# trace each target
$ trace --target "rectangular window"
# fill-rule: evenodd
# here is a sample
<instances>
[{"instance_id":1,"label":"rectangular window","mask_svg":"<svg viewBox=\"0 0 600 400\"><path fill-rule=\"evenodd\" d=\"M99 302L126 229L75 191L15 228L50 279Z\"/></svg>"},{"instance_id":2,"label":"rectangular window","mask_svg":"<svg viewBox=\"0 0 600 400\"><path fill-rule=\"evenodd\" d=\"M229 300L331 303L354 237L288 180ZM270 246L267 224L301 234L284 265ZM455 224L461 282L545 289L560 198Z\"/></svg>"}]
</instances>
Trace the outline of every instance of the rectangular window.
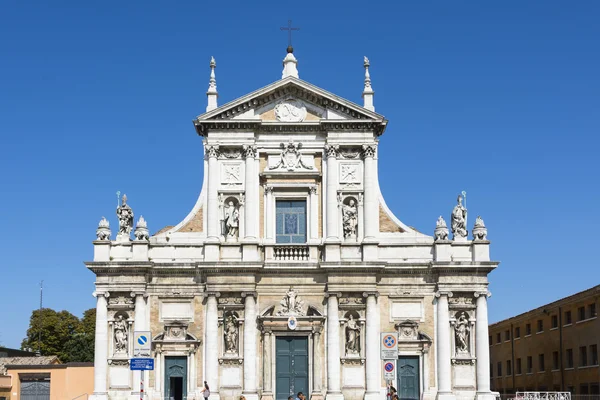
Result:
<instances>
[{"instance_id":1,"label":"rectangular window","mask_svg":"<svg viewBox=\"0 0 600 400\"><path fill-rule=\"evenodd\" d=\"M544 354L539 354L538 359L539 369L540 373L541 371L545 371L545 359Z\"/></svg>"},{"instance_id":2,"label":"rectangular window","mask_svg":"<svg viewBox=\"0 0 600 400\"><path fill-rule=\"evenodd\" d=\"M516 369L516 374L522 374L522 362L521 358L517 358L515 367Z\"/></svg>"},{"instance_id":3,"label":"rectangular window","mask_svg":"<svg viewBox=\"0 0 600 400\"><path fill-rule=\"evenodd\" d=\"M581 321L586 319L585 314L585 307L579 307L578 310L578 321Z\"/></svg>"},{"instance_id":4,"label":"rectangular window","mask_svg":"<svg viewBox=\"0 0 600 400\"><path fill-rule=\"evenodd\" d=\"M554 351L552 354L552 369L554 370L558 370L559 368L559 355L558 351Z\"/></svg>"},{"instance_id":5,"label":"rectangular window","mask_svg":"<svg viewBox=\"0 0 600 400\"><path fill-rule=\"evenodd\" d=\"M493 344L492 340L492 336L490 334L488 338L489 342L489 345L492 345Z\"/></svg>"},{"instance_id":6,"label":"rectangular window","mask_svg":"<svg viewBox=\"0 0 600 400\"><path fill-rule=\"evenodd\" d=\"M509 341L510 339L510 330L506 330L505 333L505 341Z\"/></svg>"},{"instance_id":7,"label":"rectangular window","mask_svg":"<svg viewBox=\"0 0 600 400\"><path fill-rule=\"evenodd\" d=\"M514 337L516 338L520 338L521 334L520 331L520 327L516 327L515 330Z\"/></svg>"},{"instance_id":8,"label":"rectangular window","mask_svg":"<svg viewBox=\"0 0 600 400\"><path fill-rule=\"evenodd\" d=\"M542 332L543 330L543 320L538 320L537 323L537 332Z\"/></svg>"},{"instance_id":9,"label":"rectangular window","mask_svg":"<svg viewBox=\"0 0 600 400\"><path fill-rule=\"evenodd\" d=\"M531 335L531 325L532 324L528 323L526 325L526 335Z\"/></svg>"},{"instance_id":10,"label":"rectangular window","mask_svg":"<svg viewBox=\"0 0 600 400\"><path fill-rule=\"evenodd\" d=\"M503 363L499 362L497 364L497 370L499 378L501 375L502 377L502 364Z\"/></svg>"},{"instance_id":11,"label":"rectangular window","mask_svg":"<svg viewBox=\"0 0 600 400\"><path fill-rule=\"evenodd\" d=\"M493 377L493 364L490 363L490 377Z\"/></svg>"},{"instance_id":12,"label":"rectangular window","mask_svg":"<svg viewBox=\"0 0 600 400\"><path fill-rule=\"evenodd\" d=\"M592 365L597 365L599 364L598 355L598 349L596 344L590 346L591 364Z\"/></svg>"},{"instance_id":13,"label":"rectangular window","mask_svg":"<svg viewBox=\"0 0 600 400\"><path fill-rule=\"evenodd\" d=\"M586 366L588 365L587 360L587 350L586 346L581 346L579 349L579 366L581 367Z\"/></svg>"},{"instance_id":14,"label":"rectangular window","mask_svg":"<svg viewBox=\"0 0 600 400\"><path fill-rule=\"evenodd\" d=\"M558 326L558 317L557 315L553 315L551 318L551 322L552 328L557 328Z\"/></svg>"},{"instance_id":15,"label":"rectangular window","mask_svg":"<svg viewBox=\"0 0 600 400\"><path fill-rule=\"evenodd\" d=\"M567 325L572 324L572 316L571 311L566 311L565 314L565 324Z\"/></svg>"},{"instance_id":16,"label":"rectangular window","mask_svg":"<svg viewBox=\"0 0 600 400\"><path fill-rule=\"evenodd\" d=\"M501 343L501 333L497 333L496 338L496 343Z\"/></svg>"},{"instance_id":17,"label":"rectangular window","mask_svg":"<svg viewBox=\"0 0 600 400\"><path fill-rule=\"evenodd\" d=\"M512 374L512 367L511 362L512 361L508 360L506 362L506 372L507 376L513 375Z\"/></svg>"},{"instance_id":18,"label":"rectangular window","mask_svg":"<svg viewBox=\"0 0 600 400\"><path fill-rule=\"evenodd\" d=\"M568 368L572 368L574 367L573 350L571 349L566 349L566 367Z\"/></svg>"},{"instance_id":19,"label":"rectangular window","mask_svg":"<svg viewBox=\"0 0 600 400\"><path fill-rule=\"evenodd\" d=\"M591 385L590 383L590 394L593 395L600 395L600 384L596 383L592 383Z\"/></svg>"},{"instance_id":20,"label":"rectangular window","mask_svg":"<svg viewBox=\"0 0 600 400\"><path fill-rule=\"evenodd\" d=\"M300 200L288 201L286 200L276 200L276 243L301 244L306 243L306 200Z\"/></svg>"},{"instance_id":21,"label":"rectangular window","mask_svg":"<svg viewBox=\"0 0 600 400\"><path fill-rule=\"evenodd\" d=\"M589 314L588 318L592 318L596 316L596 305L597 304L593 303L589 305L588 306L588 314Z\"/></svg>"},{"instance_id":22,"label":"rectangular window","mask_svg":"<svg viewBox=\"0 0 600 400\"><path fill-rule=\"evenodd\" d=\"M532 356L527 356L527 373L532 373L533 369L532 364Z\"/></svg>"}]
</instances>

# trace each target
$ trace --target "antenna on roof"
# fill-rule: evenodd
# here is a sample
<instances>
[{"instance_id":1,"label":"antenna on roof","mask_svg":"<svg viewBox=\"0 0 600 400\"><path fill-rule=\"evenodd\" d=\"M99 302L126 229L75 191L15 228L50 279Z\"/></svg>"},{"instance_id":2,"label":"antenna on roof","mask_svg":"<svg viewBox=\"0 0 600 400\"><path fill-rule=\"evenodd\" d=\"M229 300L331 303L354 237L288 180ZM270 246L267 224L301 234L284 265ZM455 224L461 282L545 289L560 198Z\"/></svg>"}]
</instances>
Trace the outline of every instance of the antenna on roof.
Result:
<instances>
[{"instance_id":1,"label":"antenna on roof","mask_svg":"<svg viewBox=\"0 0 600 400\"><path fill-rule=\"evenodd\" d=\"M37 356L41 356L41 350L43 322L43 315L42 311L43 307L43 279L40 283L40 298L39 317L40 323L38 335L38 349L36 353Z\"/></svg>"}]
</instances>

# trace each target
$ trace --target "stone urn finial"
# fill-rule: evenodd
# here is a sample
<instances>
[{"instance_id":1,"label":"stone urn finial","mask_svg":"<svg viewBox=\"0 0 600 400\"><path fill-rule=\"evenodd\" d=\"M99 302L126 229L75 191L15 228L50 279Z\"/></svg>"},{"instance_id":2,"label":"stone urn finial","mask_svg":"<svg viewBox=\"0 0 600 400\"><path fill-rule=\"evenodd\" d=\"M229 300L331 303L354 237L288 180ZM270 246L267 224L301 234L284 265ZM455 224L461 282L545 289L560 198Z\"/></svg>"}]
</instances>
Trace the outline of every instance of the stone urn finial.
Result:
<instances>
[{"instance_id":1,"label":"stone urn finial","mask_svg":"<svg viewBox=\"0 0 600 400\"><path fill-rule=\"evenodd\" d=\"M477 216L472 233L473 233L474 240L479 241L483 241L487 240L487 229L485 226L483 219L479 216Z\"/></svg>"},{"instance_id":2,"label":"stone urn finial","mask_svg":"<svg viewBox=\"0 0 600 400\"><path fill-rule=\"evenodd\" d=\"M449 231L446 223L442 216L439 216L438 220L436 222L436 227L434 233L434 237L435 237L434 241L439 241L448 240Z\"/></svg>"},{"instance_id":3,"label":"stone urn finial","mask_svg":"<svg viewBox=\"0 0 600 400\"><path fill-rule=\"evenodd\" d=\"M111 231L109 227L109 221L104 217L103 216L98 225L97 231L96 232L97 240L104 241L110 241Z\"/></svg>"},{"instance_id":4,"label":"stone urn finial","mask_svg":"<svg viewBox=\"0 0 600 400\"><path fill-rule=\"evenodd\" d=\"M147 222L141 215L138 221L134 232L135 240L138 241L148 241L149 239L149 231L147 227Z\"/></svg>"}]
</instances>

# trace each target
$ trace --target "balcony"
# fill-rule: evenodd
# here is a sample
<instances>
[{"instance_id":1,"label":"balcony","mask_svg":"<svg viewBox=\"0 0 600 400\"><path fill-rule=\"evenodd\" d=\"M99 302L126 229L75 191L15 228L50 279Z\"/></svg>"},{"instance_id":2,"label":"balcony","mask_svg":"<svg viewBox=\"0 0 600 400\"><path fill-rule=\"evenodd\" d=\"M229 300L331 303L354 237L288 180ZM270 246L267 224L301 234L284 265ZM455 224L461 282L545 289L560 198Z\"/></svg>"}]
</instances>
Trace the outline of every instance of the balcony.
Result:
<instances>
[{"instance_id":1,"label":"balcony","mask_svg":"<svg viewBox=\"0 0 600 400\"><path fill-rule=\"evenodd\" d=\"M296 263L306 262L315 263L319 261L319 245L295 244L274 244L272 245L265 245L265 262L267 263L271 262L276 263L287 262Z\"/></svg>"}]
</instances>

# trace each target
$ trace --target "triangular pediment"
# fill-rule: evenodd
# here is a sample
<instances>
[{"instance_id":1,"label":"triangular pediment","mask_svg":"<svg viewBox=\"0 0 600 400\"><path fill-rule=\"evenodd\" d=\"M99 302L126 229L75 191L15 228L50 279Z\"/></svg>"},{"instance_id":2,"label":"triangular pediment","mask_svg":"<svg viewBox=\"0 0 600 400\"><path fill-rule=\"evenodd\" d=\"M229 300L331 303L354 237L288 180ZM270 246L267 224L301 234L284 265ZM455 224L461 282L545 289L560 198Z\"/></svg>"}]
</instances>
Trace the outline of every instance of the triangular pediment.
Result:
<instances>
[{"instance_id":1,"label":"triangular pediment","mask_svg":"<svg viewBox=\"0 0 600 400\"><path fill-rule=\"evenodd\" d=\"M383 121L384 117L357 104L335 95L309 83L293 77L287 77L208 112L197 117L196 122L227 120L303 123L324 120L348 120Z\"/></svg>"}]
</instances>

